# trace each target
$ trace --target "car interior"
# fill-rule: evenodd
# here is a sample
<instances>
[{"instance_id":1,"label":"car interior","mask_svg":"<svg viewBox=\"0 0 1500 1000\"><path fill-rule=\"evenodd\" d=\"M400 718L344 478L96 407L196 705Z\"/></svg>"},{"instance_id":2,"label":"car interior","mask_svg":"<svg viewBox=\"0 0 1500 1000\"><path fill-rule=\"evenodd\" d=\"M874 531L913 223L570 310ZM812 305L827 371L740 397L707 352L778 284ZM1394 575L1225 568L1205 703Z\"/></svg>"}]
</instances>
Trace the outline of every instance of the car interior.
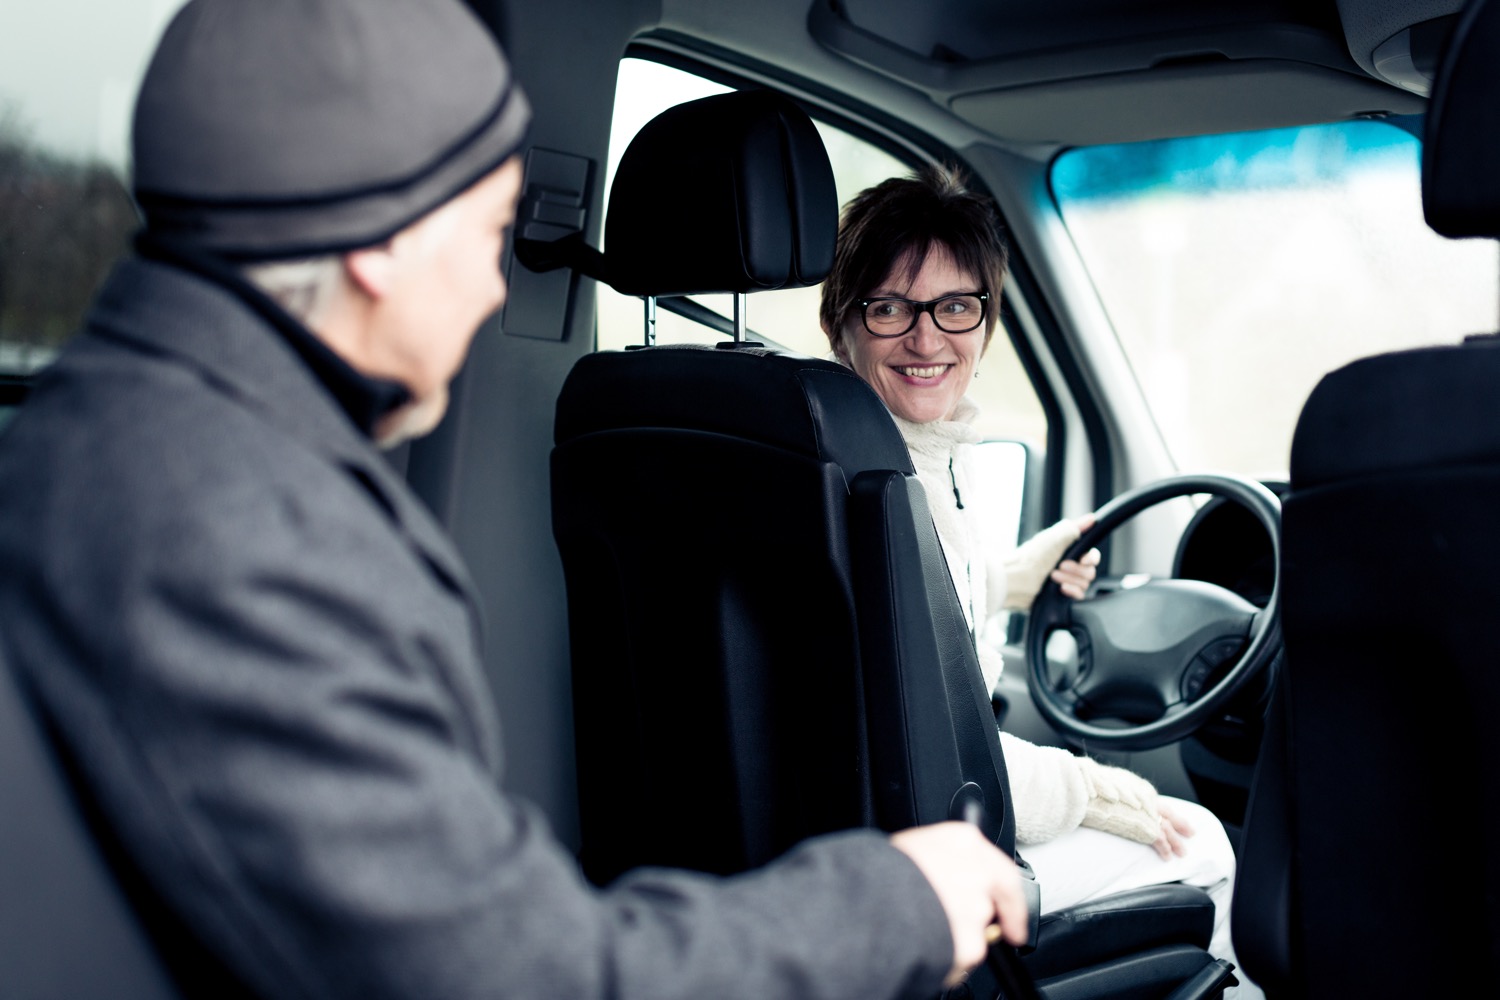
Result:
<instances>
[{"instance_id":1,"label":"car interior","mask_svg":"<svg viewBox=\"0 0 1500 1000\"><path fill-rule=\"evenodd\" d=\"M1500 813L1481 707L1493 702L1489 601L1500 315L1500 148L1495 119L1500 12L1494 0L1057 0L776 0L740 6L691 0L469 0L510 54L535 108L519 216L504 260L510 299L480 332L438 430L388 455L453 536L485 601L487 666L504 731L508 791L536 802L596 883L646 863L733 874L826 831L970 818L1007 851L1017 850L1000 730L1128 768L1219 816L1239 854L1232 930L1241 969L1207 954L1211 901L1179 883L1117 894L1041 916L1027 947L998 957L949 996L1213 998L1247 974L1271 997L1458 995L1500 950L1500 878L1484 847ZM977 382L995 533L1011 547L1064 516L1099 515L1071 552L1102 551L1100 577L1082 602L1048 585L1032 607L969 633L904 443L875 392L829 354L815 311L842 204L864 186L933 162L955 164L1000 207L1012 256L998 328ZM178 2L69 0L54 11L0 13L0 435L138 224L128 194L128 107L147 55ZM0 994L20 997L189 995L216 970L134 876L9 669L0 685ZM1005 673L985 691L974 642L1003 651ZM1414 858L1401 835L1420 822L1447 842Z\"/></svg>"},{"instance_id":2,"label":"car interior","mask_svg":"<svg viewBox=\"0 0 1500 1000\"><path fill-rule=\"evenodd\" d=\"M665 345L591 354L577 363L559 396L553 457L553 522L568 582L584 867L601 883L641 864L665 864L729 874L769 861L806 836L859 825L894 831L925 822L971 818L1011 854L1016 848L1005 767L988 692L906 447L871 387L837 362L774 351L742 339L711 347ZM816 280L832 264L835 208L831 171L812 123L791 101L751 89L689 101L652 120L626 150L611 193L603 271L619 252L643 275L630 286L653 298L685 290L740 294ZM1213 901L1199 888L1173 883L1050 912L1031 935L1027 962L1043 995L1135 995L1214 996L1228 980L1228 965L1207 955Z\"/></svg>"}]
</instances>

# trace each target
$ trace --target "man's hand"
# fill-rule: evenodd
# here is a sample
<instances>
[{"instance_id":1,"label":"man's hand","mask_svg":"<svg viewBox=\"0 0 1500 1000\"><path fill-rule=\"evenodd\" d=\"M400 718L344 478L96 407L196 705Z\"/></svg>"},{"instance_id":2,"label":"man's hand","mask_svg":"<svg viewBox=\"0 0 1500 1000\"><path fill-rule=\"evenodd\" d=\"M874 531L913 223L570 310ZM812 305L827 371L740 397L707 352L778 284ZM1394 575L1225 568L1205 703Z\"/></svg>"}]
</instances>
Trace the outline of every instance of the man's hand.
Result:
<instances>
[{"instance_id":1,"label":"man's hand","mask_svg":"<svg viewBox=\"0 0 1500 1000\"><path fill-rule=\"evenodd\" d=\"M988 841L975 825L954 821L907 829L891 836L891 843L911 858L933 887L948 917L954 946L954 964L946 984L955 985L986 958L993 933L990 925L998 923L999 933L1009 943L1019 946L1026 942L1029 919L1020 873L1010 858Z\"/></svg>"}]
</instances>

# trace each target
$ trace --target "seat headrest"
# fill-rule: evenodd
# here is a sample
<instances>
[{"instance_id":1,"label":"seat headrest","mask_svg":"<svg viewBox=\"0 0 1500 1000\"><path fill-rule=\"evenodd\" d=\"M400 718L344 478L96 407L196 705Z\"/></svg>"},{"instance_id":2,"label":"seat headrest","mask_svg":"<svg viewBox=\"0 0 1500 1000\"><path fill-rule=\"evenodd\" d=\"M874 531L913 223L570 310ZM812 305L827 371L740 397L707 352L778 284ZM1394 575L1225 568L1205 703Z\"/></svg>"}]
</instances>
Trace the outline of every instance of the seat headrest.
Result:
<instances>
[{"instance_id":1,"label":"seat headrest","mask_svg":"<svg viewBox=\"0 0 1500 1000\"><path fill-rule=\"evenodd\" d=\"M1500 74L1494 69L1500 62L1500 5L1492 0L1468 0L1449 38L1438 69L1426 117L1422 171L1423 212L1430 227L1447 237L1500 237Z\"/></svg>"},{"instance_id":2,"label":"seat headrest","mask_svg":"<svg viewBox=\"0 0 1500 1000\"><path fill-rule=\"evenodd\" d=\"M1324 376L1306 400L1294 434L1290 457L1290 478L1293 489L1303 492L1325 484L1350 482L1366 477L1408 475L1449 467L1500 461L1500 427L1490 416L1495 386L1500 379L1500 341L1482 336L1464 343L1388 352L1356 360Z\"/></svg>"},{"instance_id":3,"label":"seat headrest","mask_svg":"<svg viewBox=\"0 0 1500 1000\"><path fill-rule=\"evenodd\" d=\"M838 203L831 166L822 140L808 115L791 99L771 91L749 90L713 96L673 107L654 118L637 134L621 158L612 185L604 238L605 261L609 284L624 294L661 296L754 291L807 286L821 282L831 268L837 228Z\"/></svg>"}]
</instances>

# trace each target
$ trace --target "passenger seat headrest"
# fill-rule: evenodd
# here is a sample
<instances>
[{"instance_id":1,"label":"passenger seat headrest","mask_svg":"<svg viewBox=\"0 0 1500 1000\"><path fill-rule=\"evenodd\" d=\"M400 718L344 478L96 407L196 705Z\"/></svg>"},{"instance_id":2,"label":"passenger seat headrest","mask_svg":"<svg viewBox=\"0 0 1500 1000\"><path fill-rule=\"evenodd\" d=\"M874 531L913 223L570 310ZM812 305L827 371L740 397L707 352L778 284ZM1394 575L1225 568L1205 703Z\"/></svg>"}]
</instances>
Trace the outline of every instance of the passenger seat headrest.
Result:
<instances>
[{"instance_id":1,"label":"passenger seat headrest","mask_svg":"<svg viewBox=\"0 0 1500 1000\"><path fill-rule=\"evenodd\" d=\"M1429 226L1444 236L1500 238L1500 72L1500 6L1492 0L1469 0L1456 22L1441 59L1426 116L1422 171L1423 210Z\"/></svg>"},{"instance_id":2,"label":"passenger seat headrest","mask_svg":"<svg viewBox=\"0 0 1500 1000\"><path fill-rule=\"evenodd\" d=\"M603 243L608 282L621 294L664 296L709 293L738 293L807 286L821 282L831 268L837 229L838 206L832 171L822 140L808 115L792 99L770 91L748 90L709 97L673 107L654 118L637 134L621 158L612 186Z\"/></svg>"}]
</instances>

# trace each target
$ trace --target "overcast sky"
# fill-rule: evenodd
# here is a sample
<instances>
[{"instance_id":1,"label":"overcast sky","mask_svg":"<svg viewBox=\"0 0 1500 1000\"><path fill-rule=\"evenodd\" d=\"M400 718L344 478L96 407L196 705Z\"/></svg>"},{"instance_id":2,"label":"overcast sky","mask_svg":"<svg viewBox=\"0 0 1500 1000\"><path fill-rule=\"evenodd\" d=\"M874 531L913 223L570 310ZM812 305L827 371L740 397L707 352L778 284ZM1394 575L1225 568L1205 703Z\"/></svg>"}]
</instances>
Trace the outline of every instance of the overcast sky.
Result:
<instances>
[{"instance_id":1,"label":"overcast sky","mask_svg":"<svg viewBox=\"0 0 1500 1000\"><path fill-rule=\"evenodd\" d=\"M85 158L98 157L121 169L125 166L130 109L150 52L170 17L184 0L2 0L5 9L0 19L0 121L17 119L33 143L50 152Z\"/></svg>"}]
</instances>

